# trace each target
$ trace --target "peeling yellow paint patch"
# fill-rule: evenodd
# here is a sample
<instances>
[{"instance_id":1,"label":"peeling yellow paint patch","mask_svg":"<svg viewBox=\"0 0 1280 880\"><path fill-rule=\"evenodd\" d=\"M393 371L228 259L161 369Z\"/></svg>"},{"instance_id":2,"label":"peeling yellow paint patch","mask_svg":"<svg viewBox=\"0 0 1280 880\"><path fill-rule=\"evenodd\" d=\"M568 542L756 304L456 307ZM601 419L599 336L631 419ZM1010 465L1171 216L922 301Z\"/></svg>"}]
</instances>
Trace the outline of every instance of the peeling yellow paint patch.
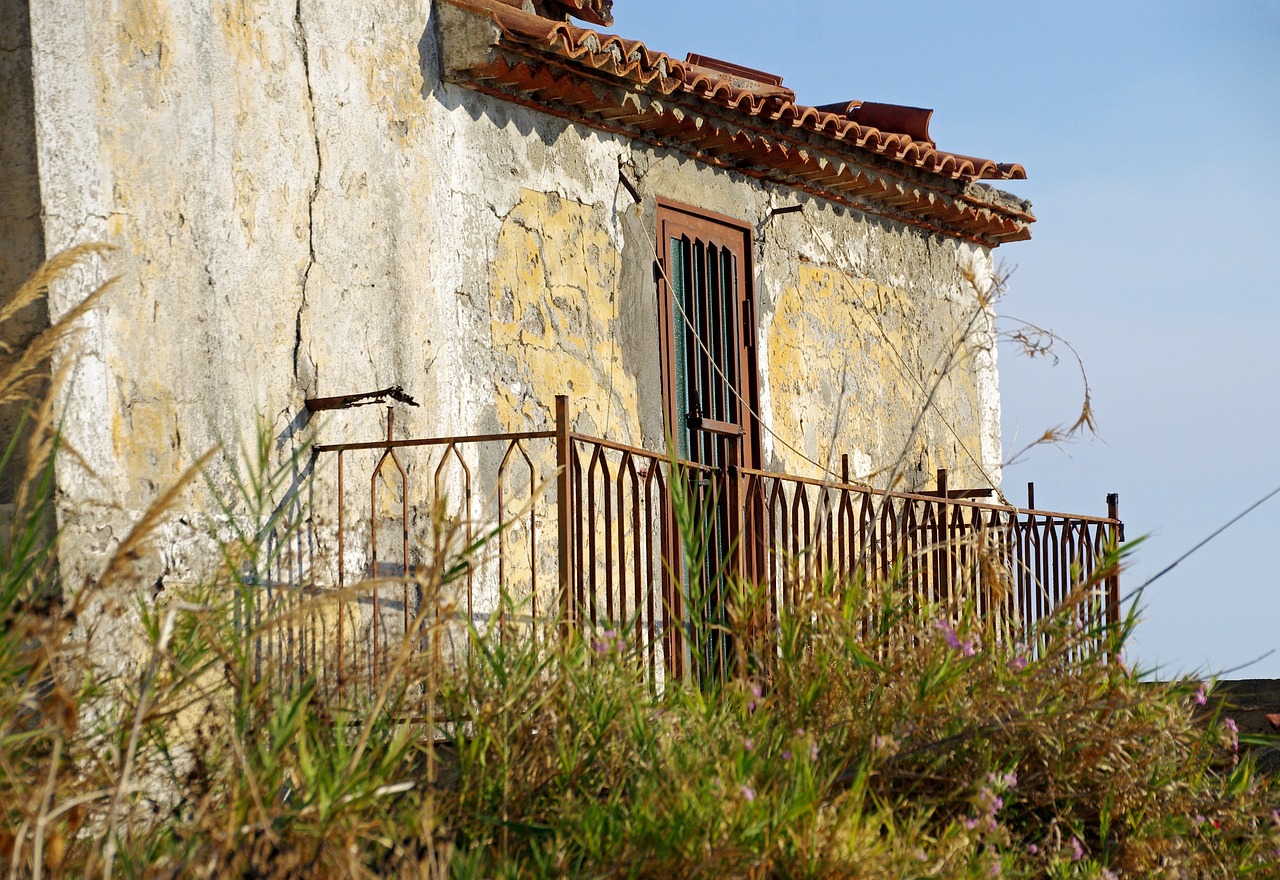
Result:
<instances>
[{"instance_id":1,"label":"peeling yellow paint patch","mask_svg":"<svg viewBox=\"0 0 1280 880\"><path fill-rule=\"evenodd\" d=\"M551 194L523 190L521 201L504 219L490 276L491 333L497 364L495 387L498 420L508 432L546 424L556 394L570 394L572 412L578 430L609 433L615 439L634 441L640 434L636 379L624 367L616 339L617 297L620 257L609 235L603 211Z\"/></svg>"},{"instance_id":2,"label":"peeling yellow paint patch","mask_svg":"<svg viewBox=\"0 0 1280 880\"><path fill-rule=\"evenodd\" d=\"M270 67L270 48L266 41L268 33L258 25L266 10L252 0L229 0L214 15L227 46L234 51L237 63L242 65L251 61L262 67Z\"/></svg>"},{"instance_id":3,"label":"peeling yellow paint patch","mask_svg":"<svg viewBox=\"0 0 1280 880\"><path fill-rule=\"evenodd\" d=\"M927 389L936 381L935 369L950 339L930 339L925 319L942 320L938 315L928 316L910 296L892 286L847 276L838 270L807 263L798 265L796 284L782 291L767 339L770 390L775 431L804 455L776 443L775 452L786 471L814 475L815 467L806 457L838 473L841 453L850 454L854 478L888 477L877 470L889 468L902 456L911 484L930 478L935 468L960 465L957 439L937 411L955 412L958 406L976 406L977 390L970 371L960 367L944 378L915 438L910 429L927 400ZM981 448L975 420L969 418L959 440L975 451Z\"/></svg>"},{"instance_id":4,"label":"peeling yellow paint patch","mask_svg":"<svg viewBox=\"0 0 1280 880\"><path fill-rule=\"evenodd\" d=\"M169 69L171 50L169 41L172 25L168 4L157 0L125 0L115 4L112 19L116 24L122 45L133 51L134 55L124 54L121 59L126 66L149 65L162 75Z\"/></svg>"}]
</instances>

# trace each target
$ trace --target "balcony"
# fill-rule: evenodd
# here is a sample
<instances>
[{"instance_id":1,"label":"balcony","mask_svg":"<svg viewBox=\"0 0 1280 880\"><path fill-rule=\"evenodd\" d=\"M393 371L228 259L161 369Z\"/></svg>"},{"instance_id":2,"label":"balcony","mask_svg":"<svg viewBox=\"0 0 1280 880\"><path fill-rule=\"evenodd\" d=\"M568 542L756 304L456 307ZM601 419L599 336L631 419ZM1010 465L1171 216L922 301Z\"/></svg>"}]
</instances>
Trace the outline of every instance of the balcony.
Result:
<instances>
[{"instance_id":1,"label":"balcony","mask_svg":"<svg viewBox=\"0 0 1280 880\"><path fill-rule=\"evenodd\" d=\"M737 640L761 633L816 589L895 589L914 602L936 604L943 615L966 607L998 618L1003 636L1035 652L1035 625L1069 599L1082 627L1118 622L1119 575L1106 552L1124 539L1114 494L1105 516L1073 515L978 501L944 489L929 494L876 490L844 478L825 481L733 466L711 468L571 430L568 401L557 397L555 430L395 440L390 409L384 439L317 446L313 460L318 502L310 520L317 562L308 592L325 599L261 642L258 661L292 679L312 672L327 685L357 691L375 687L406 644L424 651L423 621L434 622L432 648L464 663L474 649L467 627L483 631L500 622L504 638L556 638L573 628L592 638L622 638L643 664L652 684L689 675L732 674Z\"/></svg>"}]
</instances>

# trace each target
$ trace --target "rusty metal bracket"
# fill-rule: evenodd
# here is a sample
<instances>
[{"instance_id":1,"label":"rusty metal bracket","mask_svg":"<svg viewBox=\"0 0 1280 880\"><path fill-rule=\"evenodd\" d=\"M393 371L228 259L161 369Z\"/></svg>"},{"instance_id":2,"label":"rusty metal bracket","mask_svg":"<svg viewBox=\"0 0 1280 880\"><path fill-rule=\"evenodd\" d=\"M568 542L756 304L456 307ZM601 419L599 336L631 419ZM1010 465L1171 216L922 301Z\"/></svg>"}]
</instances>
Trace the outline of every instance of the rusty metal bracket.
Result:
<instances>
[{"instance_id":1,"label":"rusty metal bracket","mask_svg":"<svg viewBox=\"0 0 1280 880\"><path fill-rule=\"evenodd\" d=\"M643 199L638 189L627 177L622 168L620 163L618 175L620 184L624 187L637 205L643 205Z\"/></svg>"},{"instance_id":2,"label":"rusty metal bracket","mask_svg":"<svg viewBox=\"0 0 1280 880\"><path fill-rule=\"evenodd\" d=\"M696 412L687 414L686 418L687 426L691 429L723 436L738 437L742 436L745 432L742 426L732 423L703 417Z\"/></svg>"},{"instance_id":3,"label":"rusty metal bracket","mask_svg":"<svg viewBox=\"0 0 1280 880\"><path fill-rule=\"evenodd\" d=\"M321 398L309 398L304 401L307 411L314 412L343 409L373 404L383 403L390 399L415 407L420 405L398 385L377 391Z\"/></svg>"}]
</instances>

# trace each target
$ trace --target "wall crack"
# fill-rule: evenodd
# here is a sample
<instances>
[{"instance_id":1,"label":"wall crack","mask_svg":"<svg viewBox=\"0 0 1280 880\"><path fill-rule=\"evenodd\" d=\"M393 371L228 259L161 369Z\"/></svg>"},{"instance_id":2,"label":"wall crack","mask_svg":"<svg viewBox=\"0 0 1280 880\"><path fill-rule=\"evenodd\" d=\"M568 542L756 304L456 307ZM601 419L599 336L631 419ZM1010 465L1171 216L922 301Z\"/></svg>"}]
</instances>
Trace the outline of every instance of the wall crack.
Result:
<instances>
[{"instance_id":1,"label":"wall crack","mask_svg":"<svg viewBox=\"0 0 1280 880\"><path fill-rule=\"evenodd\" d=\"M295 320L295 342L293 354L293 373L295 382L299 381L299 362L303 341L302 319L307 306L307 293L310 274L316 263L315 234L315 205L319 193L323 161L319 135L314 92L311 77L308 42L302 19L302 0L296 0L294 19L297 43L303 67L312 138L314 146L316 163L313 182L307 205L307 233L308 257L302 275L300 300Z\"/></svg>"}]
</instances>

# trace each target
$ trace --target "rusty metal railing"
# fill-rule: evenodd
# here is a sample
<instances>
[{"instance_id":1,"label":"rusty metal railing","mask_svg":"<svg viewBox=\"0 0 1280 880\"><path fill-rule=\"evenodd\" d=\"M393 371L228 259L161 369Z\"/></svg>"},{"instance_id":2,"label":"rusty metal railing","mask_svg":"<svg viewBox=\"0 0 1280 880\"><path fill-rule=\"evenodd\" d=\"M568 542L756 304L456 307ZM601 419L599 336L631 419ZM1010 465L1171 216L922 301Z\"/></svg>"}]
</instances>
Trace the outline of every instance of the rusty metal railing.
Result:
<instances>
[{"instance_id":1,"label":"rusty metal railing","mask_svg":"<svg viewBox=\"0 0 1280 880\"><path fill-rule=\"evenodd\" d=\"M503 637L540 639L573 627L595 638L624 641L642 659L651 683L706 672L690 658L728 670L735 619L727 591L736 578L754 582L766 622L796 606L821 578L838 589L857 583L891 584L917 601L999 615L1006 637L1034 649L1032 629L1083 583L1074 612L1083 627L1119 619L1118 573L1101 568L1107 549L1123 538L1114 495L1106 517L1078 516L933 495L875 490L843 480L822 481L745 468L712 469L640 448L571 432L567 400L559 397L554 430L421 439L396 439L390 409L385 439L317 446L315 479L335 500L311 512L311 539L320 560L307 590L332 600L308 611L298 633L274 634L264 664L303 663L327 685L356 693L377 687L407 639L455 664L471 662L470 627L483 631L500 623ZM677 521L678 503L705 530L706 564L686 558ZM474 552L441 583L442 563L470 547Z\"/></svg>"}]
</instances>

